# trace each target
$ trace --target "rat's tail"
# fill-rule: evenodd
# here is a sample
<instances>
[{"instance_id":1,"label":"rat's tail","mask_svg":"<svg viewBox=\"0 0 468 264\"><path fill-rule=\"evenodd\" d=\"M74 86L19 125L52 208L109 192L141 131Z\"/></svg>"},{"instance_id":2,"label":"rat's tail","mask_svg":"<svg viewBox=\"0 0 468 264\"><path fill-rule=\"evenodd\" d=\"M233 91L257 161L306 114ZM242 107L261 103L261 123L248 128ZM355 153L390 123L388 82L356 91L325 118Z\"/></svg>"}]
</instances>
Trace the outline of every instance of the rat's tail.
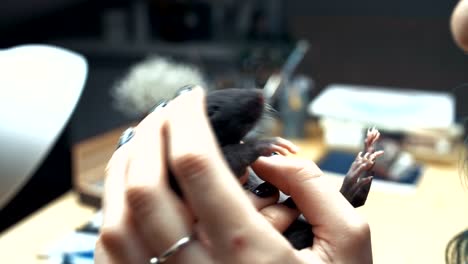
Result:
<instances>
[{"instance_id":1,"label":"rat's tail","mask_svg":"<svg viewBox=\"0 0 468 264\"><path fill-rule=\"evenodd\" d=\"M112 96L114 100L114 106L122 112L130 116L140 116L146 112L159 101L173 98L177 90L181 87L188 84L194 84L206 87L207 82L205 81L201 72L197 67L187 64L177 63L166 58L155 56L134 65L124 77L116 83L112 90Z\"/></svg>"}]
</instances>

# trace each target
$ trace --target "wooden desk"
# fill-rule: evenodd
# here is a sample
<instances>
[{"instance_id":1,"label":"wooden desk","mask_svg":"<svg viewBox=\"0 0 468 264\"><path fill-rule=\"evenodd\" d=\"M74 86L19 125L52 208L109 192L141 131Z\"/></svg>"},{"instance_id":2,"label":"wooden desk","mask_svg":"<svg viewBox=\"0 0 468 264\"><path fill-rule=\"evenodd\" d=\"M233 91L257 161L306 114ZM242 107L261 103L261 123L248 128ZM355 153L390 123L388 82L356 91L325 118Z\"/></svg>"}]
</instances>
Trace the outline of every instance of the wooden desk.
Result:
<instances>
[{"instance_id":1,"label":"wooden desk","mask_svg":"<svg viewBox=\"0 0 468 264\"><path fill-rule=\"evenodd\" d=\"M46 246L50 245L86 222L94 215L95 209L78 203L78 197L74 192L69 192L7 230L0 235L0 263L19 264L47 263L47 261L39 259L37 255L44 250Z\"/></svg>"},{"instance_id":2,"label":"wooden desk","mask_svg":"<svg viewBox=\"0 0 468 264\"><path fill-rule=\"evenodd\" d=\"M444 252L447 242L457 233L468 227L468 189L463 189L460 179L457 165L429 164L426 168L424 174L417 187L413 192L406 193L384 190L380 188L372 188L365 206L357 210L368 220L371 227L373 244L374 263L402 264L429 263L444 263ZM93 215L93 209L79 204L76 194L69 193L0 235L0 263L45 263L35 258L36 254L45 246L55 241L75 228L86 222ZM86 174L93 178L102 173L105 163L114 147L121 130L117 130L85 142L81 146L81 150L75 158L90 158L86 160L77 161L80 166L75 167L75 172ZM316 160L324 153L325 149L320 140L296 141L301 148L301 155ZM338 187L343 179L335 175L327 174L328 179ZM91 155L92 149L102 149L102 152Z\"/></svg>"}]
</instances>

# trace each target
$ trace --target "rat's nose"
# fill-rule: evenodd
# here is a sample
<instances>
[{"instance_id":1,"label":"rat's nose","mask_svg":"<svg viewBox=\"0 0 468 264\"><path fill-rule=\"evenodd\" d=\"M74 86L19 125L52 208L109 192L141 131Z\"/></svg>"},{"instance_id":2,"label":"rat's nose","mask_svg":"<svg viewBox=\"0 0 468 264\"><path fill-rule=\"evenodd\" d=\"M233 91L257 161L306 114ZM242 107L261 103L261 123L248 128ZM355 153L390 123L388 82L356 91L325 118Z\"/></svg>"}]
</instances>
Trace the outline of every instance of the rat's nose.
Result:
<instances>
[{"instance_id":1,"label":"rat's nose","mask_svg":"<svg viewBox=\"0 0 468 264\"><path fill-rule=\"evenodd\" d=\"M264 103L265 103L264 97L262 93L259 89L251 89L253 90L249 90L245 91L249 94L245 94L245 97L243 98L247 98L249 107L262 106L262 108Z\"/></svg>"},{"instance_id":2,"label":"rat's nose","mask_svg":"<svg viewBox=\"0 0 468 264\"><path fill-rule=\"evenodd\" d=\"M258 99L259 104L263 105L265 103L265 99L262 93L260 91L258 94L257 100Z\"/></svg>"}]
</instances>

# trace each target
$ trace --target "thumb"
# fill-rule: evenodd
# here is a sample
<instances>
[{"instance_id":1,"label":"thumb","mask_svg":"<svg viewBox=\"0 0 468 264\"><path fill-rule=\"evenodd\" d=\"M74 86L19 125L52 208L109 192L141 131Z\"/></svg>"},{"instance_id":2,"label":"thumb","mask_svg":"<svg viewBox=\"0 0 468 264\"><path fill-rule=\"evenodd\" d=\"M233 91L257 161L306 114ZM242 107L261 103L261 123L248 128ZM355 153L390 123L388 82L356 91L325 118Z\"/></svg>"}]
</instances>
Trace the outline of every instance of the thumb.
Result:
<instances>
[{"instance_id":1,"label":"thumb","mask_svg":"<svg viewBox=\"0 0 468 264\"><path fill-rule=\"evenodd\" d=\"M362 220L355 210L339 191L335 186L331 185L326 179L319 167L312 161L305 159L277 155L269 157L260 157L252 166L252 168L258 176L274 185L286 194L290 195L304 216L313 227L324 227L331 226L332 232L339 234L346 229L349 224L356 223L362 223ZM317 236L318 234L314 231Z\"/></svg>"}]
</instances>

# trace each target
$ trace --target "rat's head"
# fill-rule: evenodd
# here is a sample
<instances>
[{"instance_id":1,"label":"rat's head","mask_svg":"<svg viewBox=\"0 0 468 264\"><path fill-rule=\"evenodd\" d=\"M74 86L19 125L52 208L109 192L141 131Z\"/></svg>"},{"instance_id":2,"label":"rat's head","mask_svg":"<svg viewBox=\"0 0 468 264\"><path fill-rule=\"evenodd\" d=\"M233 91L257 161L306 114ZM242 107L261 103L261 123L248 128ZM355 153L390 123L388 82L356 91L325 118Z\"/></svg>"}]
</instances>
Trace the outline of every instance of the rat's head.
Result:
<instances>
[{"instance_id":1,"label":"rat's head","mask_svg":"<svg viewBox=\"0 0 468 264\"><path fill-rule=\"evenodd\" d=\"M261 91L257 89L241 89L231 88L229 89L218 90L208 93L207 98L207 112L213 128L220 145L235 144L239 143L252 128L254 127L261 117L264 109L264 100Z\"/></svg>"}]
</instances>

